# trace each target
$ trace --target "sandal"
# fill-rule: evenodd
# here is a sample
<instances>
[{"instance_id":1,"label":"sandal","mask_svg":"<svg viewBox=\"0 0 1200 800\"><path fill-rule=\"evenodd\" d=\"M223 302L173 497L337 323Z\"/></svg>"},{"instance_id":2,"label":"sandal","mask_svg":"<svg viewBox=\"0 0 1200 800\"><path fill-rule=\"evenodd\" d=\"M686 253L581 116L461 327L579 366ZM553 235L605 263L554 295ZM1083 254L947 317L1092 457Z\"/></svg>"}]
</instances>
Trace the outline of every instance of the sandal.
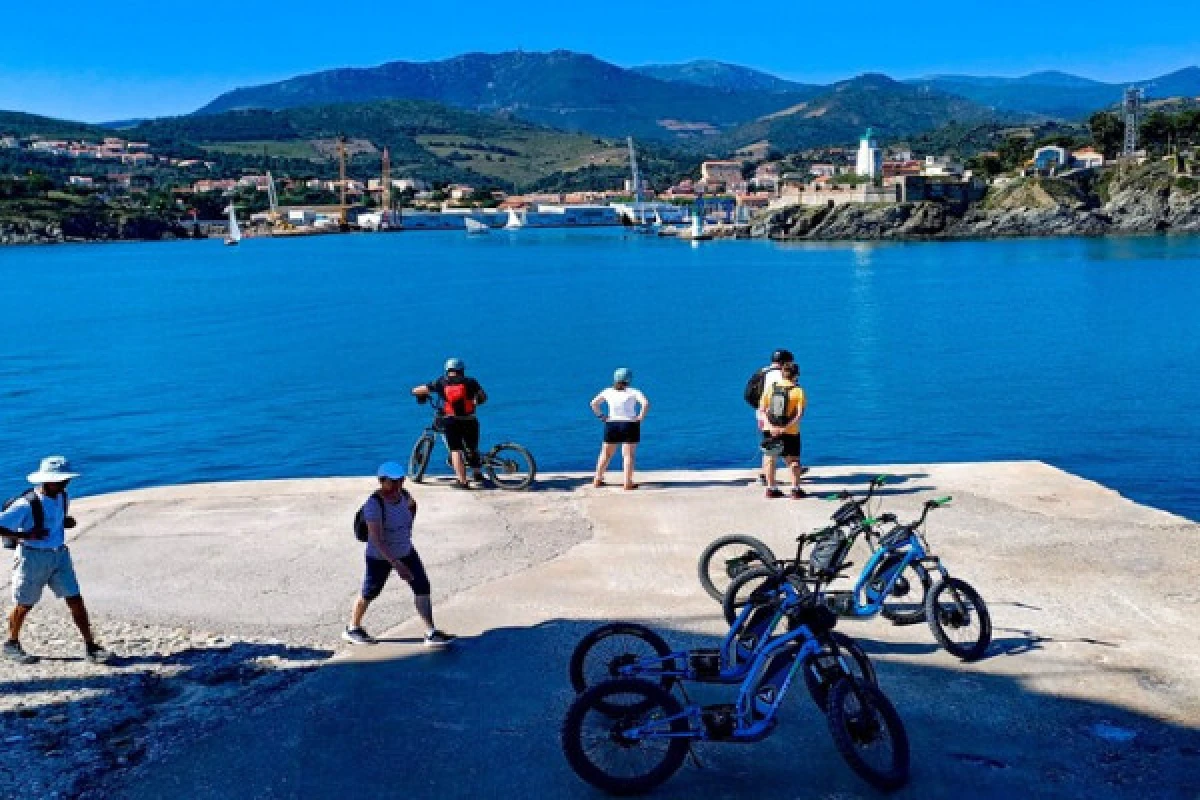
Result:
<instances>
[{"instance_id":1,"label":"sandal","mask_svg":"<svg viewBox=\"0 0 1200 800\"><path fill-rule=\"evenodd\" d=\"M592 484L594 488L599 488L607 486L606 482L602 480L594 480Z\"/></svg>"},{"instance_id":2,"label":"sandal","mask_svg":"<svg viewBox=\"0 0 1200 800\"><path fill-rule=\"evenodd\" d=\"M639 488L639 484L633 483L631 484L625 484L623 488L626 490L636 490Z\"/></svg>"}]
</instances>

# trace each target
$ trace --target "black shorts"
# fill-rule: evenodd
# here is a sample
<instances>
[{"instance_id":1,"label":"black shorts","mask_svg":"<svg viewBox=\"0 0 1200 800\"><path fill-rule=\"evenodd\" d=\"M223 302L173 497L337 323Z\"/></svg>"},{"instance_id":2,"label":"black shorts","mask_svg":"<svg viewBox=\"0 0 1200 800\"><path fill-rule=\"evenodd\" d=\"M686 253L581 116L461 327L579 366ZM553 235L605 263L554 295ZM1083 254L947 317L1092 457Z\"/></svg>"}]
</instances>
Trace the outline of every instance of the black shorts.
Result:
<instances>
[{"instance_id":1,"label":"black shorts","mask_svg":"<svg viewBox=\"0 0 1200 800\"><path fill-rule=\"evenodd\" d=\"M381 593L393 570L393 565L386 560L367 557L365 574L362 586L362 597L367 600L373 600ZM422 562L416 550L412 547L408 555L397 559L413 573L413 579L410 584L415 596L428 596L431 591L431 586Z\"/></svg>"},{"instance_id":2,"label":"black shorts","mask_svg":"<svg viewBox=\"0 0 1200 800\"><path fill-rule=\"evenodd\" d=\"M475 452L479 450L480 426L477 418L445 417L442 421L442 430L445 436L448 449L452 451L466 451Z\"/></svg>"},{"instance_id":3,"label":"black shorts","mask_svg":"<svg viewBox=\"0 0 1200 800\"><path fill-rule=\"evenodd\" d=\"M640 443L640 421L606 421L603 442L608 443Z\"/></svg>"},{"instance_id":4,"label":"black shorts","mask_svg":"<svg viewBox=\"0 0 1200 800\"><path fill-rule=\"evenodd\" d=\"M783 443L783 450L779 455L786 459L792 459L799 460L801 453L801 439L800 434L790 434L784 433L777 438ZM765 442L772 438L769 433L763 432L763 441Z\"/></svg>"}]
</instances>

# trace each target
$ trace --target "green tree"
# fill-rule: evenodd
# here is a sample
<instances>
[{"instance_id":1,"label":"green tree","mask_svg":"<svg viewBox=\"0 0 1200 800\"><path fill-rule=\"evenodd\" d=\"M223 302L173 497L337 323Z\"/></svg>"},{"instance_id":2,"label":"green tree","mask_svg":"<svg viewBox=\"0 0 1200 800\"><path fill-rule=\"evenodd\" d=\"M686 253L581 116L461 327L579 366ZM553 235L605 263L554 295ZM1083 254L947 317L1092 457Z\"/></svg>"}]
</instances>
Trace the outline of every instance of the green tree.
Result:
<instances>
[{"instance_id":1,"label":"green tree","mask_svg":"<svg viewBox=\"0 0 1200 800\"><path fill-rule=\"evenodd\" d=\"M1089 117L1088 124L1092 137L1093 146L1104 154L1106 159L1114 158L1122 152L1125 132L1125 126L1123 120L1116 114L1109 112L1098 112Z\"/></svg>"}]
</instances>

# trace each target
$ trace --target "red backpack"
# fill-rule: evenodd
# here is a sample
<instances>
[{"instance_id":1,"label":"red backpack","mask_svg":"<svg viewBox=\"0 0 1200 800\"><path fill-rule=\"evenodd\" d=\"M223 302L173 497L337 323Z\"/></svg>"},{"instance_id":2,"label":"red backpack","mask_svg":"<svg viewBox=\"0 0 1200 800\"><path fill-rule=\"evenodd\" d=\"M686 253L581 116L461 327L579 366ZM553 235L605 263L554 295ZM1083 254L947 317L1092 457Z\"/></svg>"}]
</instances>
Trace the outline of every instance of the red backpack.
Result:
<instances>
[{"instance_id":1,"label":"red backpack","mask_svg":"<svg viewBox=\"0 0 1200 800\"><path fill-rule=\"evenodd\" d=\"M475 413L476 407L475 399L465 378L454 382L447 382L443 388L443 396L445 400L443 411L444 415L458 417L469 416Z\"/></svg>"}]
</instances>

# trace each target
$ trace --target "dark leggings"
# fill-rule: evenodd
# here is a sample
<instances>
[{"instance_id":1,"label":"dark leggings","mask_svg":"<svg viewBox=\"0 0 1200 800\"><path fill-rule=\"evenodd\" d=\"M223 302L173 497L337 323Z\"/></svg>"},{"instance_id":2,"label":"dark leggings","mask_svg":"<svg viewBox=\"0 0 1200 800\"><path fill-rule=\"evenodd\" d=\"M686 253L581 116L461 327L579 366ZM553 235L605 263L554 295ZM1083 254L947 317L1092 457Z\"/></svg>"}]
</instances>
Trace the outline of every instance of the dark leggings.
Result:
<instances>
[{"instance_id":1,"label":"dark leggings","mask_svg":"<svg viewBox=\"0 0 1200 800\"><path fill-rule=\"evenodd\" d=\"M366 557L366 572L362 587L362 597L369 601L374 600L382 591L393 570L392 564L386 560ZM416 550L412 548L408 554L397 560L410 570L413 576L410 586L416 596L428 596L431 592L431 586L422 562Z\"/></svg>"}]
</instances>

